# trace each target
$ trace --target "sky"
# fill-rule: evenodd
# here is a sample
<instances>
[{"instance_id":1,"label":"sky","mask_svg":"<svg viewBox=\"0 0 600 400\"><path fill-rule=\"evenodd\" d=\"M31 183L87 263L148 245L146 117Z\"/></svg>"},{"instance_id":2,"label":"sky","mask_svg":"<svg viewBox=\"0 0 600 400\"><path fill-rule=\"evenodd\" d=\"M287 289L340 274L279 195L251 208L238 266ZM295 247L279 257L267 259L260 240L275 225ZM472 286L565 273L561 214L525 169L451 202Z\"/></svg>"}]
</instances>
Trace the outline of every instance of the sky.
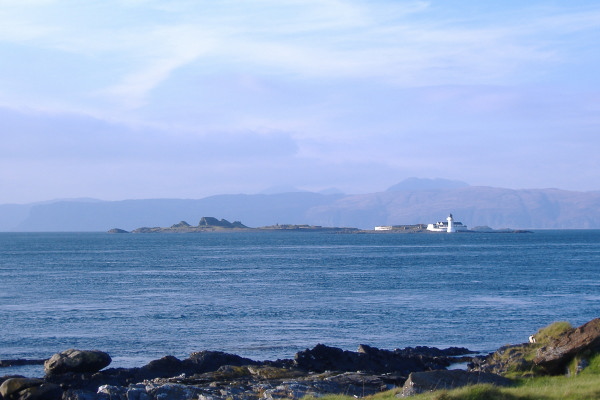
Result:
<instances>
[{"instance_id":1,"label":"sky","mask_svg":"<svg viewBox=\"0 0 600 400\"><path fill-rule=\"evenodd\" d=\"M600 191L600 2L543 0L487 2L475 0L240 0L236 1L172 0L0 0L0 204L86 197L107 200L154 198L197 198L226 193L258 193L273 187L318 191L334 188L349 194L379 192L409 177L453 179L477 185L511 188L557 188L580 191Z\"/></svg>"}]
</instances>

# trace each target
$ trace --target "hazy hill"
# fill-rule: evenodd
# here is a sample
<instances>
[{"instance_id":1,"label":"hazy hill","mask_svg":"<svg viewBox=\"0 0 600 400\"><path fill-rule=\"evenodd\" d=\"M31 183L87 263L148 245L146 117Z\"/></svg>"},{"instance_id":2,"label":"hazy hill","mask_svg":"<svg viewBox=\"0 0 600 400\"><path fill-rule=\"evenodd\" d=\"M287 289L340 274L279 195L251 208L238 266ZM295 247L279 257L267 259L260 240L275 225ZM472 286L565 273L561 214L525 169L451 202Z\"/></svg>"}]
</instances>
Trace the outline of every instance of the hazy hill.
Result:
<instances>
[{"instance_id":1,"label":"hazy hill","mask_svg":"<svg viewBox=\"0 0 600 400\"><path fill-rule=\"evenodd\" d=\"M387 191L427 190L450 189L460 188L469 186L466 182L437 178L433 179L419 178L411 177L413 178L408 178L399 183L388 188Z\"/></svg>"},{"instance_id":2,"label":"hazy hill","mask_svg":"<svg viewBox=\"0 0 600 400\"><path fill-rule=\"evenodd\" d=\"M379 225L426 223L445 219L452 212L456 219L471 227L485 225L496 228L506 228L559 229L568 228L577 229L600 228L600 192L574 192L555 189L518 190L485 187L463 187L463 188L443 190L424 190L389 192L350 196L345 196L332 204L314 207L309 212L310 220L335 225L346 225L351 224L361 227L372 227L375 221Z\"/></svg>"},{"instance_id":3,"label":"hazy hill","mask_svg":"<svg viewBox=\"0 0 600 400\"><path fill-rule=\"evenodd\" d=\"M444 219L451 212L457 219L470 227L485 225L495 228L572 228L576 229L593 228L600 229L600 192L579 192L551 189L516 190L490 187L461 186L454 188L395 190L361 195L325 194L306 192L247 195L218 195L196 200L166 199L111 201L68 200L26 205L0 205L0 231L106 231L112 228L131 230L139 227L168 226L183 220L193 225L197 225L201 217L210 216L241 222L250 227L256 227L277 224L303 224L365 228L370 229L377 225L426 223Z\"/></svg>"},{"instance_id":4,"label":"hazy hill","mask_svg":"<svg viewBox=\"0 0 600 400\"><path fill-rule=\"evenodd\" d=\"M162 199L85 202L74 200L60 201L29 206L0 205L0 230L5 231L105 231L114 227L129 230L141 227L170 226L179 221L186 221L193 225L197 225L201 217L212 216L233 221L238 220L251 227L281 223L300 224L305 223L306 210L318 205L325 205L336 200L340 195L325 195L307 192L266 195L219 195L196 200ZM21 218L14 218L14 207L20 207Z\"/></svg>"}]
</instances>

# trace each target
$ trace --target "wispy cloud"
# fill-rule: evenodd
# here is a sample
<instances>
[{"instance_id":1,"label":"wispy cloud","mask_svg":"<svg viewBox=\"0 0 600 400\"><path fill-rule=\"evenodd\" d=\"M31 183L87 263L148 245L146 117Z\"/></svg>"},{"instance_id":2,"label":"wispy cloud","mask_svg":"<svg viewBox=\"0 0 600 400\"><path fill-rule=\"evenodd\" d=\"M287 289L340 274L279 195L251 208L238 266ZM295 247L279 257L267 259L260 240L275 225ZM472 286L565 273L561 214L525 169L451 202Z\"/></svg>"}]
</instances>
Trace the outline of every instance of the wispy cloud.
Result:
<instances>
[{"instance_id":1,"label":"wispy cloud","mask_svg":"<svg viewBox=\"0 0 600 400\"><path fill-rule=\"evenodd\" d=\"M171 0L103 0L0 0L0 108L6 104L11 112L0 111L3 163L12 172L0 176L18 190L17 179L9 175L20 167L29 179L36 176L30 165L52 165L59 181L83 163L91 180L105 173L107 166L120 166L131 174L130 182L144 174L143 190L153 178L157 187L168 184L169 174L181 176L181 182L205 179L214 183L214 189L281 184L289 177L309 186L311 181L323 182L323 186L344 186L332 181L360 179L363 185L389 186L408 174L446 177L464 180L506 174L508 157L515 176L525 179L519 168L531 168L532 174L571 184L579 173L547 162L552 157L578 160L578 169L587 164L588 176L600 176L594 153L598 116L600 6L583 0L550 3L540 0L517 2L350 0ZM196 153L219 154L210 160L222 172L206 171ZM132 192L137 189L130 183L121 185ZM147 168L155 172L150 179L143 173ZM14 120L23 109L30 111Z\"/></svg>"},{"instance_id":2,"label":"wispy cloud","mask_svg":"<svg viewBox=\"0 0 600 400\"><path fill-rule=\"evenodd\" d=\"M133 70L120 77L118 82L110 87L101 89L98 93L114 98L128 108L135 108L144 104L145 96L153 89L167 79L173 71L194 61L213 50L216 44L210 32L193 26L157 27L146 33L139 33L136 39L138 43L143 41L144 45L133 46L138 58L142 59L138 62L134 62Z\"/></svg>"},{"instance_id":3,"label":"wispy cloud","mask_svg":"<svg viewBox=\"0 0 600 400\"><path fill-rule=\"evenodd\" d=\"M271 0L208 2L175 1L167 3L152 1L108 1L87 6L64 1L38 1L19 6L15 2L0 12L0 41L20 43L95 57L107 58L112 84L94 89L96 94L103 94L125 108L136 108L144 105L148 94L181 67L210 65L214 68L291 75L302 78L333 79L350 78L379 79L399 85L474 84L496 84L505 80L517 79L520 72L538 64L553 62L565 57L559 38L561 34L596 29L600 26L600 12L598 8L569 12L553 12L540 7L527 9L529 19L516 14L505 14L507 19L469 26L452 16L442 17L429 2L413 1L399 3L332 0L275 2Z\"/></svg>"}]
</instances>

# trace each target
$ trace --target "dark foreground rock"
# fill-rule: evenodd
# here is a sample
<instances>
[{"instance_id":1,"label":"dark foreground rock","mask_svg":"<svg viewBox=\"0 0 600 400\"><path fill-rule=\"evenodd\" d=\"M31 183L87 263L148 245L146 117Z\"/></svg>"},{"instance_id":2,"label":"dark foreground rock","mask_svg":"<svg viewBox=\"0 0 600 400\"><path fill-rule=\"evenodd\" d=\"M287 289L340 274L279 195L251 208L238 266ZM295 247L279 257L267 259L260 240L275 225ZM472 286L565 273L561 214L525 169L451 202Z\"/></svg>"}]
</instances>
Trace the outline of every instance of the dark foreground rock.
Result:
<instances>
[{"instance_id":1,"label":"dark foreground rock","mask_svg":"<svg viewBox=\"0 0 600 400\"><path fill-rule=\"evenodd\" d=\"M237 366L248 365L255 365L260 364L253 360L236 355L215 351L203 351L192 353L189 358L190 363L194 365L194 372L203 372L214 371L225 365Z\"/></svg>"},{"instance_id":2,"label":"dark foreground rock","mask_svg":"<svg viewBox=\"0 0 600 400\"><path fill-rule=\"evenodd\" d=\"M132 398L132 393L148 395L150 399L160 398L161 393L165 398L174 399L194 398L219 400L232 399L271 399L286 398L297 399L309 395L317 397L327 394L344 394L360 397L373 394L394 387L386 382L381 376L374 375L363 372L328 372L320 374L298 374L291 371L280 371L277 378L265 379L258 375L256 370L251 369L234 371L234 376L224 377L223 373L227 374L232 372L229 367L223 367L215 374L208 373L199 376L156 379L127 387L102 387L101 392L111 395L113 399L124 394ZM294 376L284 378L288 373Z\"/></svg>"},{"instance_id":3,"label":"dark foreground rock","mask_svg":"<svg viewBox=\"0 0 600 400\"><path fill-rule=\"evenodd\" d=\"M512 380L495 374L482 372L470 372L462 370L435 370L437 371L415 372L410 374L402 389L401 396L406 397L430 391L445 389L452 389L469 385L482 384L486 383L498 386L509 386L513 384Z\"/></svg>"},{"instance_id":4,"label":"dark foreground rock","mask_svg":"<svg viewBox=\"0 0 600 400\"><path fill-rule=\"evenodd\" d=\"M32 365L42 365L44 364L46 360L44 359L6 359L4 360L0 360L0 368L5 367L17 366Z\"/></svg>"},{"instance_id":5,"label":"dark foreground rock","mask_svg":"<svg viewBox=\"0 0 600 400\"><path fill-rule=\"evenodd\" d=\"M44 370L47 375L54 375L72 372L79 373L91 373L96 372L108 366L112 360L110 356L104 352L96 350L82 350L70 349L65 351L55 354L48 360L44 364Z\"/></svg>"},{"instance_id":6,"label":"dark foreground rock","mask_svg":"<svg viewBox=\"0 0 600 400\"><path fill-rule=\"evenodd\" d=\"M397 372L406 375L415 371L422 371L446 368L456 361L455 356L471 354L470 350L463 348L451 348L443 350L435 348L422 347L401 349L397 349L392 351L379 349L365 345L360 345L357 353L319 344L312 349L297 353L295 357L295 365L299 368L315 372L322 372L330 370L339 371L367 371L375 373Z\"/></svg>"},{"instance_id":7,"label":"dark foreground rock","mask_svg":"<svg viewBox=\"0 0 600 400\"><path fill-rule=\"evenodd\" d=\"M65 400L118 400L197 399L207 400L236 399L250 400L255 399L300 398L307 395L320 396L324 394L346 394L359 397L402 386L410 372L445 368L461 356L471 353L468 349L460 348L441 349L425 347L398 349L392 351L361 345L356 353L323 345L318 345L313 348L297 353L294 360L256 361L231 354L214 351L204 351L193 353L183 361L170 355L151 362L140 368L110 368L99 370L110 364L110 357L105 352L70 350L57 354L45 363L47 375L42 379L27 381L21 389L13 389L4 399L18 399L33 398L33 392L43 394L48 399L61 398ZM15 385L18 381L6 385Z\"/></svg>"},{"instance_id":8,"label":"dark foreground rock","mask_svg":"<svg viewBox=\"0 0 600 400\"><path fill-rule=\"evenodd\" d=\"M56 355L46 362L47 374L43 379L34 379L17 376L0 376L0 400L44 399L49 400L160 400L166 399L233 400L249 400L298 399L307 395L318 397L327 394L343 394L362 397L392 388L403 387L403 395L409 395L424 391L482 383L505 386L512 381L497 375L526 376L564 373L568 365L584 368L588 359L600 352L600 319L596 319L576 329L563 322L556 323L542 329L530 337L530 342L512 346L506 346L485 357L471 357L472 352L464 348L441 349L426 347L384 350L361 344L356 353L320 344L297 354L293 360L257 361L222 352L204 351L193 353L184 361L169 355L138 368L103 368L111 362L108 354L95 351L70 350ZM470 361L470 371L446 370L452 363Z\"/></svg>"},{"instance_id":9,"label":"dark foreground rock","mask_svg":"<svg viewBox=\"0 0 600 400\"><path fill-rule=\"evenodd\" d=\"M0 386L0 397L6 400L56 400L61 399L63 394L63 390L59 385L48 383L41 379L18 377L5 379Z\"/></svg>"}]
</instances>

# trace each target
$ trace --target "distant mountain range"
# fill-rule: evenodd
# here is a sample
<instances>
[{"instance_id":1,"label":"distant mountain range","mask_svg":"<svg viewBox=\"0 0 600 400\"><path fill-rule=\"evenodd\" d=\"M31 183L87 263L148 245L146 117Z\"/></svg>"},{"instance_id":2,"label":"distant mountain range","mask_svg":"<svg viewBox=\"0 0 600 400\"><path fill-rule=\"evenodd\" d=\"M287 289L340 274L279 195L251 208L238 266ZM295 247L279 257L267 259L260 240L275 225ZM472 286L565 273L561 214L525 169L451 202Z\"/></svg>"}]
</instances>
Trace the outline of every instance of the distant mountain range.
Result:
<instances>
[{"instance_id":1,"label":"distant mountain range","mask_svg":"<svg viewBox=\"0 0 600 400\"><path fill-rule=\"evenodd\" d=\"M358 195L299 192L247 195L217 195L195 200L161 199L106 201L87 199L76 199L21 205L0 205L0 231L107 231L113 228L131 230L142 227L169 226L183 220L195 226L202 217L208 216L242 222L245 226L256 227L280 224L303 224L371 229L377 225L393 225L427 223L442 220L451 212L457 220L470 227L487 225L493 228L536 229L600 229L600 191L580 192L552 189L538 189L518 190L489 187L469 186L463 182L442 180L427 180L411 178L382 192Z\"/></svg>"}]
</instances>

